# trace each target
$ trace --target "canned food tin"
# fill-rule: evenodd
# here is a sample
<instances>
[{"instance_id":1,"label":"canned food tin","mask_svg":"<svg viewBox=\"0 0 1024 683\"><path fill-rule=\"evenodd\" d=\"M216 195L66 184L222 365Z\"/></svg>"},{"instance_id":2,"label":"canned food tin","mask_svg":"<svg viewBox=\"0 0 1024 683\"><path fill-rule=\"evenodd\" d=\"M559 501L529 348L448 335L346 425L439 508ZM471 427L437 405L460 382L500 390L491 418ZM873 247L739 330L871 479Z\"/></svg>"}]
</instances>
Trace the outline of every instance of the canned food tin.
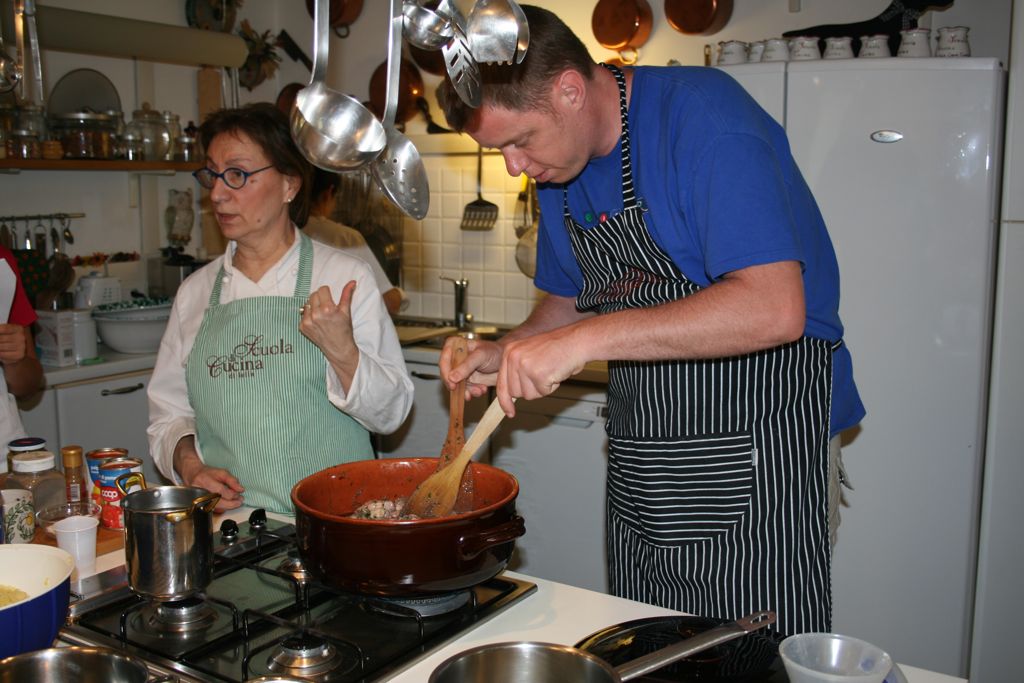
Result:
<instances>
[{"instance_id":1,"label":"canned food tin","mask_svg":"<svg viewBox=\"0 0 1024 683\"><path fill-rule=\"evenodd\" d=\"M101 522L105 527L113 529L124 529L123 511L121 507L121 495L116 486L117 477L123 474L142 471L142 459L125 457L105 461L99 467L99 478L101 490Z\"/></svg>"},{"instance_id":2,"label":"canned food tin","mask_svg":"<svg viewBox=\"0 0 1024 683\"><path fill-rule=\"evenodd\" d=\"M86 455L87 467L92 484L91 495L93 502L102 507L103 505L99 475L99 467L101 463L111 459L123 458L128 456L128 450L123 448L116 448L106 447L89 451Z\"/></svg>"}]
</instances>

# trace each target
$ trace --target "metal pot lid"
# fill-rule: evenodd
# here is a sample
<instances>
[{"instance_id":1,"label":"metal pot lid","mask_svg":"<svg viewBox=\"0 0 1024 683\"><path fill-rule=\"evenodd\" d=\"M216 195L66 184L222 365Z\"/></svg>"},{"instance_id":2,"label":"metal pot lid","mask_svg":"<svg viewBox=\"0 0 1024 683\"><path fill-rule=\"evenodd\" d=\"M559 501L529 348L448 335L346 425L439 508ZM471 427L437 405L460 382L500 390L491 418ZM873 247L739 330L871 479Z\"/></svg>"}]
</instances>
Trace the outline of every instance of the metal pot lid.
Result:
<instances>
[{"instance_id":1,"label":"metal pot lid","mask_svg":"<svg viewBox=\"0 0 1024 683\"><path fill-rule=\"evenodd\" d=\"M762 680L767 681L787 681L782 661L778 656L778 647L784 637L779 633L763 629L717 646L659 670L653 676L634 679L637 683L652 682L704 683L718 681ZM589 635L575 644L576 648L594 654L613 666L619 666L649 653L721 625L729 621L695 616L671 616L640 619L611 626Z\"/></svg>"}]
</instances>

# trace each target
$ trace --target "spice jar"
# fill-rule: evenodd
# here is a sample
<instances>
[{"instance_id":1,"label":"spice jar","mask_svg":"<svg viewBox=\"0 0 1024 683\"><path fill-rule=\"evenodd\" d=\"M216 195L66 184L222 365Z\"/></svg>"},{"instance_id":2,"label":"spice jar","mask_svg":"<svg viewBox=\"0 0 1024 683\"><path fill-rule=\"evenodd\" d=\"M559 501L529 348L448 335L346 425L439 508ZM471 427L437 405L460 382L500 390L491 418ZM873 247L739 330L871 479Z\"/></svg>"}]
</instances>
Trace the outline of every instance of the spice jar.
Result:
<instances>
[{"instance_id":1,"label":"spice jar","mask_svg":"<svg viewBox=\"0 0 1024 683\"><path fill-rule=\"evenodd\" d=\"M47 138L48 130L45 117L42 106L34 104L26 104L21 106L18 112L18 121L17 125L18 129L29 131L35 135L40 142Z\"/></svg>"},{"instance_id":2,"label":"spice jar","mask_svg":"<svg viewBox=\"0 0 1024 683\"><path fill-rule=\"evenodd\" d=\"M165 159L171 143L170 135L160 112L152 109L148 103L143 103L142 108L134 111L132 121L126 126L126 135L131 134L142 143L142 160L151 161L157 161Z\"/></svg>"},{"instance_id":3,"label":"spice jar","mask_svg":"<svg viewBox=\"0 0 1024 683\"><path fill-rule=\"evenodd\" d=\"M115 121L107 114L83 112L74 112L60 115L51 119L51 129L55 137L61 141L65 158L98 159L108 159L113 158L112 139L116 126Z\"/></svg>"}]
</instances>

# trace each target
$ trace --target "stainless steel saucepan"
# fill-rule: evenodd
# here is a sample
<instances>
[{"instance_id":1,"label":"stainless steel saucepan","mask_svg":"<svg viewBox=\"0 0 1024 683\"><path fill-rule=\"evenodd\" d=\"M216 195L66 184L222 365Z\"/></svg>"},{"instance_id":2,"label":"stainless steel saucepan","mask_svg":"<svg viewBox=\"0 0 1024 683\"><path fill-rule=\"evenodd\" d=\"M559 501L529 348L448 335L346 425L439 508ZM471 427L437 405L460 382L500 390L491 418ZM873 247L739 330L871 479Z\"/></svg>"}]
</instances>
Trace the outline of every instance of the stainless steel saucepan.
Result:
<instances>
[{"instance_id":1,"label":"stainless steel saucepan","mask_svg":"<svg viewBox=\"0 0 1024 683\"><path fill-rule=\"evenodd\" d=\"M144 476L138 472L131 472L117 477L116 486L123 497L121 504L124 514L126 564L130 589L138 594L162 601L182 600L204 590L212 579L213 561L213 510L221 496L198 487L176 486L146 487ZM143 488L128 492L136 483Z\"/></svg>"},{"instance_id":2,"label":"stainless steel saucepan","mask_svg":"<svg viewBox=\"0 0 1024 683\"><path fill-rule=\"evenodd\" d=\"M568 646L534 642L512 642L489 644L470 649L451 657L436 668L429 679L429 683L459 683L467 681L486 681L490 683L515 683L521 681L536 683L562 683L569 680L578 683L618 683L635 679L684 658L764 627L776 621L774 611L757 612L676 643L614 668L596 655Z\"/></svg>"}]
</instances>

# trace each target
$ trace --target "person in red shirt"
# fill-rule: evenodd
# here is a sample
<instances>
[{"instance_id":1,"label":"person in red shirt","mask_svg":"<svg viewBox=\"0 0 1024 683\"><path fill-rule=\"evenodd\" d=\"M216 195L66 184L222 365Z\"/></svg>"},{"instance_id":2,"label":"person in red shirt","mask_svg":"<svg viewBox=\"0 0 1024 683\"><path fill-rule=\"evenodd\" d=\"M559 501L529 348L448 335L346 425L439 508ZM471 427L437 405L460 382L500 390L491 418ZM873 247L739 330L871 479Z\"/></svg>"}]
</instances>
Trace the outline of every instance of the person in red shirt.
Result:
<instances>
[{"instance_id":1,"label":"person in red shirt","mask_svg":"<svg viewBox=\"0 0 1024 683\"><path fill-rule=\"evenodd\" d=\"M36 353L31 327L37 317L23 286L19 269L11 251L0 246L0 259L7 262L16 277L16 288L10 311L0 311L0 320L6 320L0 327L0 363L3 367L2 384L0 388L0 444L5 444L12 440L26 435L15 399L28 396L42 388L44 379L42 367Z\"/></svg>"}]
</instances>

